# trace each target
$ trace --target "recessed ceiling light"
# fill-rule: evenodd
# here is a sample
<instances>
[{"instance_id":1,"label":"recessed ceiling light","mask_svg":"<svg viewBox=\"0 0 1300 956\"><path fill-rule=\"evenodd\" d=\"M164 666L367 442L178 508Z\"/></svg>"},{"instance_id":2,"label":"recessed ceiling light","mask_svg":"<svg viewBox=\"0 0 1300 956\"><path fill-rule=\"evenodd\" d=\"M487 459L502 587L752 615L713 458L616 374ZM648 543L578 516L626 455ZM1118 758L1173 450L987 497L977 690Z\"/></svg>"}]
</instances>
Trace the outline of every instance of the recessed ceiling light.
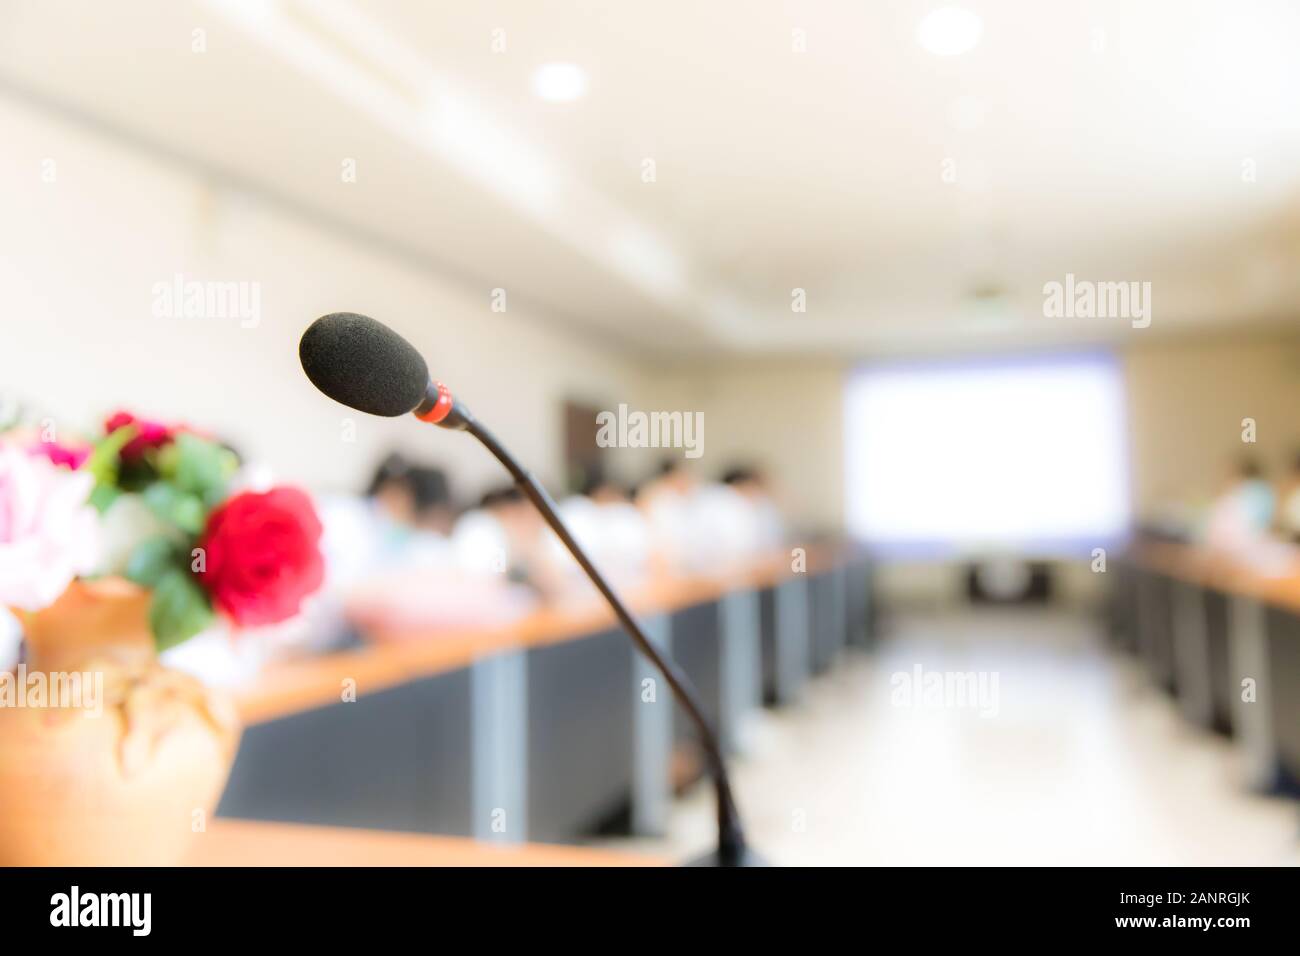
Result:
<instances>
[{"instance_id":1,"label":"recessed ceiling light","mask_svg":"<svg viewBox=\"0 0 1300 956\"><path fill-rule=\"evenodd\" d=\"M533 77L533 89L537 96L548 102L572 102L586 93L587 79L585 72L573 63L548 63L538 68Z\"/></svg>"},{"instance_id":2,"label":"recessed ceiling light","mask_svg":"<svg viewBox=\"0 0 1300 956\"><path fill-rule=\"evenodd\" d=\"M945 6L933 10L920 21L917 30L917 40L924 49L937 56L953 56L968 52L977 45L982 34L982 19L974 13L956 6Z\"/></svg>"}]
</instances>

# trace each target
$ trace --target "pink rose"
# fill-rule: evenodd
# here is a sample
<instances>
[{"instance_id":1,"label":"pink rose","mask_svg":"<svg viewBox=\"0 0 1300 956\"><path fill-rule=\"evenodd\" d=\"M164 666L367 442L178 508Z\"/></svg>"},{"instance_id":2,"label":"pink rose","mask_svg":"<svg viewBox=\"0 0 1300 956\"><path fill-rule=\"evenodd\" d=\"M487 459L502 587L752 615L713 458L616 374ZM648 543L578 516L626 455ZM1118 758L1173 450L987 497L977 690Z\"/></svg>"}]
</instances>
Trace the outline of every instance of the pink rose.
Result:
<instances>
[{"instance_id":1,"label":"pink rose","mask_svg":"<svg viewBox=\"0 0 1300 956\"><path fill-rule=\"evenodd\" d=\"M58 598L77 575L91 571L99 554L100 525L95 510L86 502L95 482L91 474L64 470L43 457L36 457L17 445L0 443L0 604L31 611L40 610Z\"/></svg>"},{"instance_id":2,"label":"pink rose","mask_svg":"<svg viewBox=\"0 0 1300 956\"><path fill-rule=\"evenodd\" d=\"M63 466L73 470L79 469L89 457L92 450L90 446L70 447L54 442L41 441L31 450L35 454L43 455L56 465Z\"/></svg>"}]
</instances>

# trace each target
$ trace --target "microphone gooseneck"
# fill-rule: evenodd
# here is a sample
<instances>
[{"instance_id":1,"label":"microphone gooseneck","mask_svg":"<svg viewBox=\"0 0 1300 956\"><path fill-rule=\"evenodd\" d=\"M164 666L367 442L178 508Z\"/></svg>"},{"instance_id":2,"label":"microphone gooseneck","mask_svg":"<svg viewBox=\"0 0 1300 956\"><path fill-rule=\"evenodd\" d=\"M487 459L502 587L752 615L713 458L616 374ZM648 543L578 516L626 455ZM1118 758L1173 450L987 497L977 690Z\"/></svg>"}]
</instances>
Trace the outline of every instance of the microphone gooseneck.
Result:
<instances>
[{"instance_id":1,"label":"microphone gooseneck","mask_svg":"<svg viewBox=\"0 0 1300 956\"><path fill-rule=\"evenodd\" d=\"M394 416L412 412L423 421L472 434L505 468L522 491L597 588L638 650L660 671L697 730L716 793L718 837L717 853L703 861L729 867L756 863L749 854L718 737L700 705L697 690L672 658L655 647L626 605L588 557L559 516L554 501L532 474L440 383L430 381L424 360L410 344L377 321L352 313L336 313L317 320L303 335L299 354L309 379L326 395L348 406L374 414Z\"/></svg>"},{"instance_id":2,"label":"microphone gooseneck","mask_svg":"<svg viewBox=\"0 0 1300 956\"><path fill-rule=\"evenodd\" d=\"M491 433L462 409L466 429L512 474L516 484L545 520L602 595L637 648L661 672L696 728L716 791L718 837L717 861L722 865L739 865L746 861L747 854L742 825L734 800L725 762L717 736L699 704L698 693L689 679L672 658L664 654L653 645L634 616L581 548L559 516L553 500L543 487L497 440Z\"/></svg>"}]
</instances>

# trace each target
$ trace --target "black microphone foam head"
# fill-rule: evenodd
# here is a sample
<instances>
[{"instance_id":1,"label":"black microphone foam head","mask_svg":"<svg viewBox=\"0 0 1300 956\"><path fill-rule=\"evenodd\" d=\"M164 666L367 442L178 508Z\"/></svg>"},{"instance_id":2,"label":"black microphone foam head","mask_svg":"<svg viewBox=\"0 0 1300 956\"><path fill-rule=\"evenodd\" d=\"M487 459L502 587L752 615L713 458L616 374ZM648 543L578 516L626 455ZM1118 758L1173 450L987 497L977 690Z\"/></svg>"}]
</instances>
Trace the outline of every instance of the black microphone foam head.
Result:
<instances>
[{"instance_id":1,"label":"black microphone foam head","mask_svg":"<svg viewBox=\"0 0 1300 956\"><path fill-rule=\"evenodd\" d=\"M424 399L429 379L426 363L417 350L399 335L381 323L360 314L342 312L323 316L310 325L300 340L299 355L303 369L310 381L323 393L340 403L369 414L394 417L413 411Z\"/></svg>"}]
</instances>

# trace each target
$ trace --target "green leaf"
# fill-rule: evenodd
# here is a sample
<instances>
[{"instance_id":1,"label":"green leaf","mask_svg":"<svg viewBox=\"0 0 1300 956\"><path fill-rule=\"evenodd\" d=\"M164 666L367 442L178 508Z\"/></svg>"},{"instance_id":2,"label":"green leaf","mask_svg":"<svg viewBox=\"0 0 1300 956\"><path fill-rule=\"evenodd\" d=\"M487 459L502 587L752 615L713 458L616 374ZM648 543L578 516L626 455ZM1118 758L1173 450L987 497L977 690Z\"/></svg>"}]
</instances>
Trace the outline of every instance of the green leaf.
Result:
<instances>
[{"instance_id":1,"label":"green leaf","mask_svg":"<svg viewBox=\"0 0 1300 956\"><path fill-rule=\"evenodd\" d=\"M121 493L120 489L111 484L101 484L97 483L94 487L89 498L90 504L97 509L101 515L105 513L117 499Z\"/></svg>"},{"instance_id":2,"label":"green leaf","mask_svg":"<svg viewBox=\"0 0 1300 956\"><path fill-rule=\"evenodd\" d=\"M237 465L234 455L227 449L216 443L192 434L182 432L159 453L158 466L161 473L181 491L198 497L210 507L225 498L227 484Z\"/></svg>"},{"instance_id":3,"label":"green leaf","mask_svg":"<svg viewBox=\"0 0 1300 956\"><path fill-rule=\"evenodd\" d=\"M148 486L142 493L142 498L145 503L161 520L173 524L188 534L195 535L202 531L206 522L208 510L201 499L196 495L184 492L168 482L158 481Z\"/></svg>"},{"instance_id":4,"label":"green leaf","mask_svg":"<svg viewBox=\"0 0 1300 956\"><path fill-rule=\"evenodd\" d=\"M168 572L184 567L178 550L169 538L160 536L144 540L133 549L129 557L126 569L126 577L146 588L156 588Z\"/></svg>"},{"instance_id":5,"label":"green leaf","mask_svg":"<svg viewBox=\"0 0 1300 956\"><path fill-rule=\"evenodd\" d=\"M177 645L199 633L211 625L215 619L208 597L194 577L186 570L172 569L164 574L154 589L149 614L150 623L157 649L161 651Z\"/></svg>"},{"instance_id":6,"label":"green leaf","mask_svg":"<svg viewBox=\"0 0 1300 956\"><path fill-rule=\"evenodd\" d=\"M120 465L120 455L122 448L139 433L136 425L128 425L117 429L100 439L95 445L82 468L94 476L96 484L91 496L91 502L102 514L116 497Z\"/></svg>"},{"instance_id":7,"label":"green leaf","mask_svg":"<svg viewBox=\"0 0 1300 956\"><path fill-rule=\"evenodd\" d=\"M137 425L126 425L115 430L102 438L97 442L83 467L95 476L98 481L111 483L116 477L121 451L140 431Z\"/></svg>"}]
</instances>

